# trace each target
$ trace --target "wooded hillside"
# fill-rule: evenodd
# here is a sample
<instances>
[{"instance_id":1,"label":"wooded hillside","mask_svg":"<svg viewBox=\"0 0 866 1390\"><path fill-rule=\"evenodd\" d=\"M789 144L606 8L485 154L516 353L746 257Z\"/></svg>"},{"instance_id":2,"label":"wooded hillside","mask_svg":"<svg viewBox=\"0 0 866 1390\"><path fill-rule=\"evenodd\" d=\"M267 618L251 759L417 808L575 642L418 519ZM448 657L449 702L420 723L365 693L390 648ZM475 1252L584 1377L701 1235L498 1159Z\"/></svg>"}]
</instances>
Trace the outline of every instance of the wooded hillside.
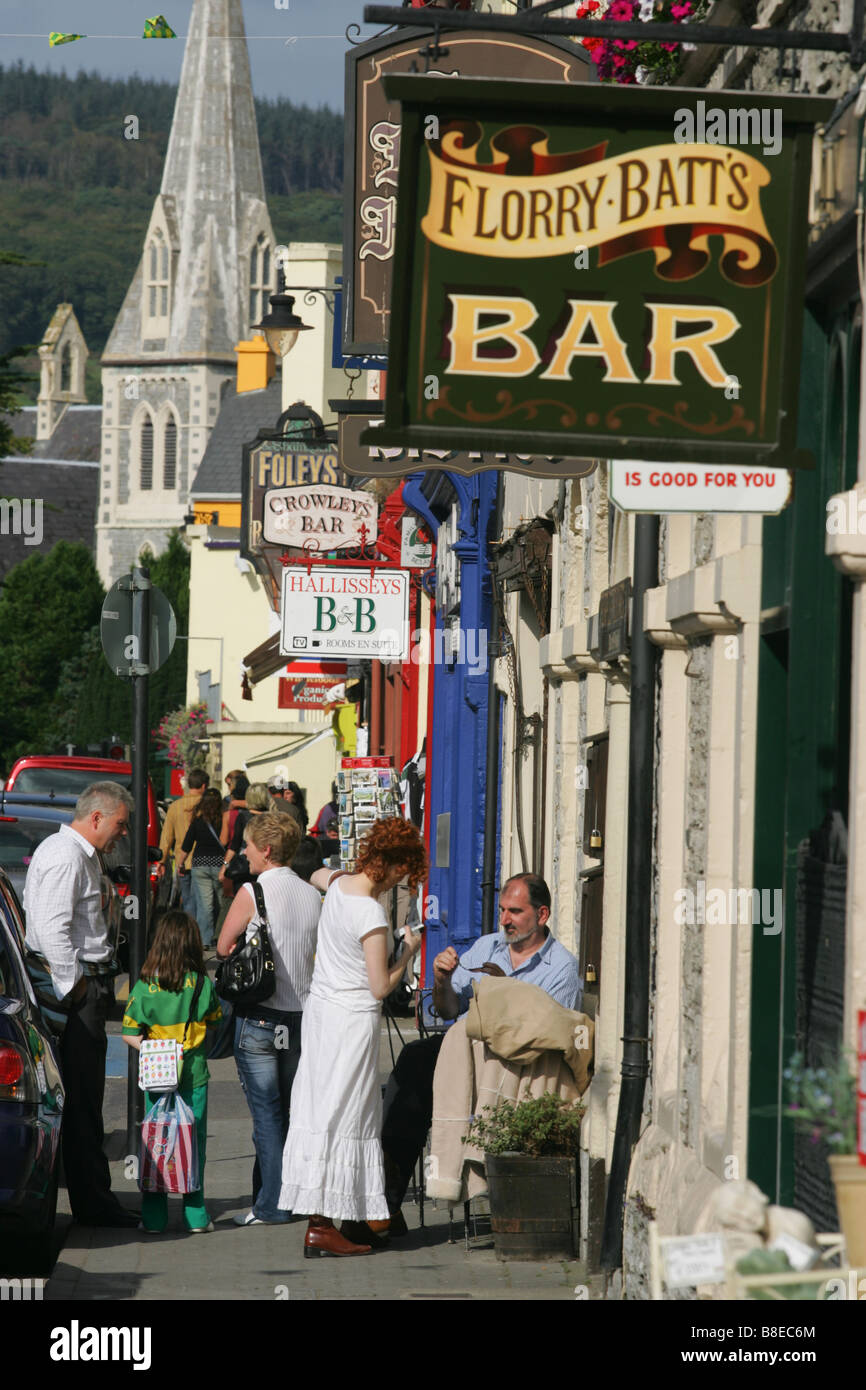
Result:
<instances>
[{"instance_id":1,"label":"wooded hillside","mask_svg":"<svg viewBox=\"0 0 866 1390\"><path fill-rule=\"evenodd\" d=\"M0 353L25 344L38 344L58 302L72 302L91 352L87 389L91 400L99 401L97 358L102 351L140 255L153 200L158 191L177 90L173 84L133 78L114 80L82 72L75 78L18 66L0 68L0 195L3 249L46 262L44 268L0 266ZM342 241L343 117L327 108L296 107L286 100L255 101L268 205L278 240ZM124 120L129 115L138 116L139 139L124 139ZM36 385L21 397L35 400Z\"/></svg>"}]
</instances>

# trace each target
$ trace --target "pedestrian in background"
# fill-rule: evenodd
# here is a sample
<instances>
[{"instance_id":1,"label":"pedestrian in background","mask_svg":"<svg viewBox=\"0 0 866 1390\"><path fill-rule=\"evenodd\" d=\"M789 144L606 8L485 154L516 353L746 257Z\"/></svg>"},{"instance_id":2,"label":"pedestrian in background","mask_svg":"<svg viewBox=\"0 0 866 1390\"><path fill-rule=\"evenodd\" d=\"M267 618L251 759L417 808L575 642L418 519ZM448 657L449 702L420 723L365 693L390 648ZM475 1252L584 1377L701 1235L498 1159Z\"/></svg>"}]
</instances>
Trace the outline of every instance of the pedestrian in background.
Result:
<instances>
[{"instance_id":1,"label":"pedestrian in background","mask_svg":"<svg viewBox=\"0 0 866 1390\"><path fill-rule=\"evenodd\" d=\"M229 810L232 799L234 786L237 780L244 775L243 769L234 769L226 775L224 780L227 788L227 793L222 800L222 806L224 811Z\"/></svg>"},{"instance_id":2,"label":"pedestrian in background","mask_svg":"<svg viewBox=\"0 0 866 1390\"><path fill-rule=\"evenodd\" d=\"M211 949L215 943L214 932L221 904L219 877L223 861L223 848L219 836L222 819L221 797L216 789L208 789L202 796L177 857L179 876L189 872L185 867L186 858L194 853L195 861L191 871L193 887L193 914L198 923L204 949Z\"/></svg>"},{"instance_id":3,"label":"pedestrian in background","mask_svg":"<svg viewBox=\"0 0 866 1390\"><path fill-rule=\"evenodd\" d=\"M237 817L245 807L245 799L249 784L247 777L243 773L236 777L232 787L229 805L224 811L220 837L223 845L227 847L233 834Z\"/></svg>"},{"instance_id":4,"label":"pedestrian in background","mask_svg":"<svg viewBox=\"0 0 866 1390\"><path fill-rule=\"evenodd\" d=\"M243 851L245 842L244 832L251 818L263 814L268 811L276 809L276 805L265 783L254 783L246 789L244 805L239 809L230 841L226 850L219 873L219 880L225 889L226 879L225 870L235 856Z\"/></svg>"},{"instance_id":5,"label":"pedestrian in background","mask_svg":"<svg viewBox=\"0 0 866 1390\"><path fill-rule=\"evenodd\" d=\"M214 1230L204 1203L204 1171L206 1158L208 1065L205 1045L208 1028L220 1022L221 1008L212 982L205 972L200 933L195 920L183 911L173 910L165 914L157 926L153 944L143 964L141 974L128 999L121 1030L127 1044L138 1051L143 1037L170 1039L183 1044L183 1066L177 1093L190 1107L195 1117L199 1168L199 1189L183 1196L184 1223L189 1233L204 1233ZM165 1230L168 1217L167 1193L143 1192L141 1229L157 1235ZM191 1021L190 1010L199 976L203 981ZM148 1110L155 1104L160 1094L145 1092L145 1103Z\"/></svg>"},{"instance_id":6,"label":"pedestrian in background","mask_svg":"<svg viewBox=\"0 0 866 1390\"><path fill-rule=\"evenodd\" d=\"M291 861L291 869L306 882L310 882L313 874L323 867L323 856L319 845L312 836L307 835L301 839L296 852Z\"/></svg>"},{"instance_id":7,"label":"pedestrian in background","mask_svg":"<svg viewBox=\"0 0 866 1390\"><path fill-rule=\"evenodd\" d=\"M192 769L185 778L187 790L185 794L171 803L168 808L161 832L160 845L162 859L158 866L158 874L161 878L165 873L169 855L176 856L190 825L192 816L209 784L209 774L202 769ZM184 911L192 911L192 876L178 876L178 881L181 905Z\"/></svg>"},{"instance_id":8,"label":"pedestrian in background","mask_svg":"<svg viewBox=\"0 0 866 1390\"><path fill-rule=\"evenodd\" d=\"M292 1088L301 1050L301 1019L312 979L321 894L288 867L299 845L297 821L278 811L254 816L245 828L246 853L264 897L276 977L275 993L261 1004L236 1007L234 1055L252 1119L256 1160L253 1176L253 1199L250 1211L234 1219L238 1225L288 1222L290 1214L279 1209L283 1149L289 1124ZM252 883L240 887L221 931L218 952L222 958L228 956L248 929L253 930L260 924Z\"/></svg>"}]
</instances>

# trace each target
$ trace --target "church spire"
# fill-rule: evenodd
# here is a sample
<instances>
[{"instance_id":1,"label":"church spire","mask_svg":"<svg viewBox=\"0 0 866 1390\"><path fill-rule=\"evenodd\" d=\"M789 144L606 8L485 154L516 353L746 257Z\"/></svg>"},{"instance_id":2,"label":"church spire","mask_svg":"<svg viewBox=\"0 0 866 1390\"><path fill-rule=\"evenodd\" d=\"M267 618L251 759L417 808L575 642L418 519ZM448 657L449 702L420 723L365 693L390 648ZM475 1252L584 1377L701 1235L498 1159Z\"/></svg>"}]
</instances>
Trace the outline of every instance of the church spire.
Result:
<instances>
[{"instance_id":1,"label":"church spire","mask_svg":"<svg viewBox=\"0 0 866 1390\"><path fill-rule=\"evenodd\" d=\"M275 278L274 237L266 204L241 0L194 0L161 187L153 205L140 260L102 356L103 417L97 562L106 585L134 564L145 542L158 554L170 530L184 522L192 479L213 430L224 388L235 380L237 343L249 338L249 327L266 313Z\"/></svg>"},{"instance_id":2,"label":"church spire","mask_svg":"<svg viewBox=\"0 0 866 1390\"><path fill-rule=\"evenodd\" d=\"M104 361L135 358L234 361L234 345L245 336L272 278L270 259L273 236L267 211L241 0L194 0L160 192L151 215L141 264L107 343Z\"/></svg>"}]
</instances>

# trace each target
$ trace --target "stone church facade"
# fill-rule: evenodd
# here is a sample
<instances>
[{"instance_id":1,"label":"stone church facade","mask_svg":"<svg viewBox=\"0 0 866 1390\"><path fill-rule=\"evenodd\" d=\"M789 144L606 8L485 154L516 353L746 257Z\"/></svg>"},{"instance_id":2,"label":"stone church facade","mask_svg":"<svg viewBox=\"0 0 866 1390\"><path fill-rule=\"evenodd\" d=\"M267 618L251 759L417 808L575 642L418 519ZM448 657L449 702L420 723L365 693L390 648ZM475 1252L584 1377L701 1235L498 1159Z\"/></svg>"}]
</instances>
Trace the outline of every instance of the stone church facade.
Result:
<instances>
[{"instance_id":1,"label":"stone church facade","mask_svg":"<svg viewBox=\"0 0 866 1390\"><path fill-rule=\"evenodd\" d=\"M266 203L241 0L195 0L160 191L154 204L140 260L102 357L103 407L100 488L95 559L106 587L135 564L144 544L159 553L170 531L183 523L193 479L219 412L222 393L236 374L235 346L267 309L275 280L274 237Z\"/></svg>"}]
</instances>

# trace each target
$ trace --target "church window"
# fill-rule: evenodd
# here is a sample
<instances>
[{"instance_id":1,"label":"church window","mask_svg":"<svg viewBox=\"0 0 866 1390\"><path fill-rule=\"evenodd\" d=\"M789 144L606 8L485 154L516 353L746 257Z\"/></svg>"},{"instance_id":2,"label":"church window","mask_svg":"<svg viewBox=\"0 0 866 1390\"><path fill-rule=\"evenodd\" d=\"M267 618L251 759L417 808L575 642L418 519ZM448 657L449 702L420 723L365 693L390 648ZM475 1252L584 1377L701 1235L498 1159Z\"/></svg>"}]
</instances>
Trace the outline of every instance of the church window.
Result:
<instances>
[{"instance_id":1,"label":"church window","mask_svg":"<svg viewBox=\"0 0 866 1390\"><path fill-rule=\"evenodd\" d=\"M146 261L148 274L147 299L149 316L154 319L167 317L169 310L169 250L161 228L156 228L147 248Z\"/></svg>"},{"instance_id":2,"label":"church window","mask_svg":"<svg viewBox=\"0 0 866 1390\"><path fill-rule=\"evenodd\" d=\"M153 489L153 470L154 436L153 424L150 417L146 417L141 424L140 435L140 487L142 491Z\"/></svg>"},{"instance_id":3,"label":"church window","mask_svg":"<svg viewBox=\"0 0 866 1390\"><path fill-rule=\"evenodd\" d=\"M61 358L61 375L60 388L61 392L69 392L72 388L72 354L71 345L67 342L62 349Z\"/></svg>"},{"instance_id":4,"label":"church window","mask_svg":"<svg viewBox=\"0 0 866 1390\"><path fill-rule=\"evenodd\" d=\"M177 427L173 418L169 418L165 424L163 438L163 489L173 491L176 486L177 440Z\"/></svg>"},{"instance_id":5,"label":"church window","mask_svg":"<svg viewBox=\"0 0 866 1390\"><path fill-rule=\"evenodd\" d=\"M271 292L271 248L265 236L262 232L250 252L250 285L249 306L250 324L256 324L268 311L268 298Z\"/></svg>"}]
</instances>

